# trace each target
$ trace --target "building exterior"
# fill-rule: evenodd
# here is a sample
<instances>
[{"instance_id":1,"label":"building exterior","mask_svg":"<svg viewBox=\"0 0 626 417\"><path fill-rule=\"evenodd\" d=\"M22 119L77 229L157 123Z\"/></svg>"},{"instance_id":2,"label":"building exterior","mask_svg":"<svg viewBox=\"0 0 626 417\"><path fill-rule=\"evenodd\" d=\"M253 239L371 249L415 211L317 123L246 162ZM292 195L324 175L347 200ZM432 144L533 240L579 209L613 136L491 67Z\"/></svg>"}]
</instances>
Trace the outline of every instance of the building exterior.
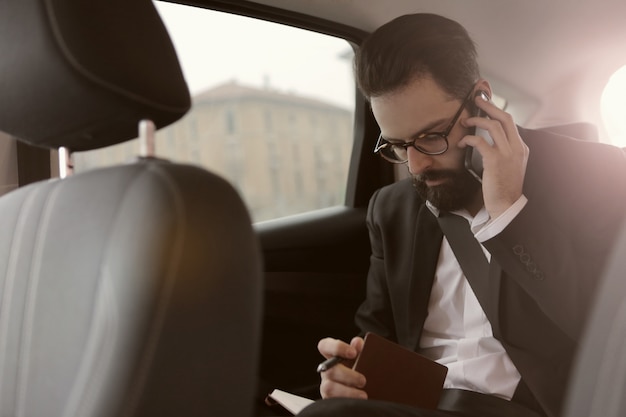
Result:
<instances>
[{"instance_id":1,"label":"building exterior","mask_svg":"<svg viewBox=\"0 0 626 417\"><path fill-rule=\"evenodd\" d=\"M254 221L261 221L320 208L343 204L349 159L352 148L352 112L328 103L266 88L262 89L244 86L233 81L205 91L194 97L192 110L178 122L157 132L156 152L160 157L200 165L228 179L240 192L248 206ZM86 155L77 157L74 164L92 166L126 161L137 154L136 145L124 144L114 148L106 155L98 150L99 156Z\"/></svg>"}]
</instances>

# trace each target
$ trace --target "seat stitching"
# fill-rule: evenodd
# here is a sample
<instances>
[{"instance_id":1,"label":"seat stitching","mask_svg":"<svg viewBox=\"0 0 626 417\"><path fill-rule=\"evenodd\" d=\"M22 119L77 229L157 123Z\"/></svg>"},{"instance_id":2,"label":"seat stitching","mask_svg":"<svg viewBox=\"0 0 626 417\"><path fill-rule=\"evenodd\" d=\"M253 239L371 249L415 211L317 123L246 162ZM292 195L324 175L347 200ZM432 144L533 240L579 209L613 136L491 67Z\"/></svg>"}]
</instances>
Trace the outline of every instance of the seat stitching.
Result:
<instances>
[{"instance_id":1,"label":"seat stitching","mask_svg":"<svg viewBox=\"0 0 626 417\"><path fill-rule=\"evenodd\" d=\"M133 186L141 177L142 172L134 177L131 181L127 181L126 186L117 203L115 214L110 223L109 232L104 244L98 270L97 285L95 291L95 304L91 320L91 324L86 347L81 359L77 375L75 379L65 408L62 415L66 417L85 415L87 409L92 406L97 397L98 386L92 382L102 382L101 375L107 371L109 362L113 355L113 351L116 344L119 319L117 306L109 276L105 270L106 264L105 260L115 244L113 237L123 204ZM103 316L105 320L103 325L97 326Z\"/></svg>"},{"instance_id":2,"label":"seat stitching","mask_svg":"<svg viewBox=\"0 0 626 417\"><path fill-rule=\"evenodd\" d=\"M2 291L0 311L0 393L4 392L2 386L6 379L4 376L7 351L8 337L9 328L11 324L16 324L10 317L14 286L17 272L17 267L20 257L20 250L24 236L24 232L34 204L35 198L39 189L35 189L30 192L22 202L19 209L15 228L12 237L7 266L6 277L2 284L1 292ZM6 396L0 395L0 409L7 410L7 407L2 403ZM12 408L16 407L14 398ZM18 353L18 364L19 362L19 351Z\"/></svg>"},{"instance_id":3,"label":"seat stitching","mask_svg":"<svg viewBox=\"0 0 626 417\"><path fill-rule=\"evenodd\" d=\"M131 390L124 408L120 414L123 417L129 417L134 416L150 370L150 366L153 361L159 338L171 300L174 287L178 277L177 272L180 266L185 238L185 228L178 225L186 225L184 203L179 186L174 182L170 173L158 165L154 164L148 167L152 174L161 178L162 183L170 192L174 206L175 214L174 218L180 222L173 227L175 234L171 244L169 267L165 274L164 283L157 298L157 305L151 327L148 333L147 341L138 367L138 371L131 384Z\"/></svg>"},{"instance_id":4,"label":"seat stitching","mask_svg":"<svg viewBox=\"0 0 626 417\"><path fill-rule=\"evenodd\" d=\"M30 356L35 308L35 303L40 276L42 254L44 250L44 242L50 223L50 218L54 204L59 194L60 186L61 182L58 182L48 193L40 212L39 223L35 236L34 245L31 260L30 271L28 275L28 279L24 307L24 315L20 343L21 348L19 354L20 359L18 361L19 366L16 384L17 389L16 394L16 409L15 415L19 417L24 416L26 405L28 378L28 372L30 368Z\"/></svg>"},{"instance_id":5,"label":"seat stitching","mask_svg":"<svg viewBox=\"0 0 626 417\"><path fill-rule=\"evenodd\" d=\"M94 404L96 388L90 381L102 381L102 376L106 371L112 356L117 339L119 318L118 311L110 280L104 279L98 281L96 292L96 298L86 347L79 366L77 374L62 415L66 417L85 415L83 408Z\"/></svg>"}]
</instances>

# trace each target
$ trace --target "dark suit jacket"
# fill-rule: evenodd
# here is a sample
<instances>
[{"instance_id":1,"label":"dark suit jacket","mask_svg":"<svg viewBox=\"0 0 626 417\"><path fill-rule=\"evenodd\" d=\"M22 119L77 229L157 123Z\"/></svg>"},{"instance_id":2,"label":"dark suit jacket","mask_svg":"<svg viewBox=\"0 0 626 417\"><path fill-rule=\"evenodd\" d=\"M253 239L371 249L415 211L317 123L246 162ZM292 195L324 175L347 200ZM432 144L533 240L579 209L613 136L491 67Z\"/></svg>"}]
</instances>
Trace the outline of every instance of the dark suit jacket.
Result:
<instances>
[{"instance_id":1,"label":"dark suit jacket","mask_svg":"<svg viewBox=\"0 0 626 417\"><path fill-rule=\"evenodd\" d=\"M575 140L557 135L520 128L520 132L530 151L523 191L529 201L520 214L497 236L483 243L492 256L487 298L488 304L482 306L490 320L495 336L500 340L522 376L523 381L549 416L559 416L573 357L597 283L617 232L626 212L626 161L622 150L609 145ZM356 322L363 332L372 331L412 349L418 350L441 243L442 234L436 219L413 189L411 180L404 180L377 191L372 198L367 212L372 251L366 299L356 314Z\"/></svg>"}]
</instances>

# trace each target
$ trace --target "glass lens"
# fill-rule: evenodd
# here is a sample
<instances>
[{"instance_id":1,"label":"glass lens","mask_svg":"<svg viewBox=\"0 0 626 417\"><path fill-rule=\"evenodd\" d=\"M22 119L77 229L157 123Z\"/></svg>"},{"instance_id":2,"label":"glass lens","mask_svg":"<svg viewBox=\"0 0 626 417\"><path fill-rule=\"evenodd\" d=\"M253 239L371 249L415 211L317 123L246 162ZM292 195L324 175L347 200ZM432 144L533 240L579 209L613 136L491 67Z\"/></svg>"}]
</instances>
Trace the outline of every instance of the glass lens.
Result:
<instances>
[{"instance_id":1,"label":"glass lens","mask_svg":"<svg viewBox=\"0 0 626 417\"><path fill-rule=\"evenodd\" d=\"M407 161L408 157L407 151L406 147L393 145L388 142L381 147L379 151L382 157L391 162L396 163L403 163Z\"/></svg>"},{"instance_id":2,"label":"glass lens","mask_svg":"<svg viewBox=\"0 0 626 417\"><path fill-rule=\"evenodd\" d=\"M385 159L393 163L403 163L408 161L408 153L407 149L412 146L420 152L429 155L438 155L443 153L447 150L448 146L447 140L443 134L433 133L416 139L414 142L394 143L388 141L380 136L376 145L375 152L379 153Z\"/></svg>"},{"instance_id":3,"label":"glass lens","mask_svg":"<svg viewBox=\"0 0 626 417\"><path fill-rule=\"evenodd\" d=\"M447 149L447 142L445 138L441 135L437 134L430 134L418 139L414 142L414 146L419 150L424 153L429 154L439 154L445 152Z\"/></svg>"}]
</instances>

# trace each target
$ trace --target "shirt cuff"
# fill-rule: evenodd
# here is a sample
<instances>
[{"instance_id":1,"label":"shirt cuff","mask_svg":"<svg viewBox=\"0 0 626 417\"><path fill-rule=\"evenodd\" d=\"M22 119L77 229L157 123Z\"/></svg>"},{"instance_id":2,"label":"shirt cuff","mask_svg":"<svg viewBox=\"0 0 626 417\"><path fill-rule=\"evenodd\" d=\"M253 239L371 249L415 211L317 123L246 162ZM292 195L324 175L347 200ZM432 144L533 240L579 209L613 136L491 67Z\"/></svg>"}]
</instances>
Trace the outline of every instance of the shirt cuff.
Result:
<instances>
[{"instance_id":1,"label":"shirt cuff","mask_svg":"<svg viewBox=\"0 0 626 417\"><path fill-rule=\"evenodd\" d=\"M475 234L475 238L482 243L494 237L503 231L523 209L528 201L524 195L521 195L518 200L497 218L489 220L486 225Z\"/></svg>"}]
</instances>

